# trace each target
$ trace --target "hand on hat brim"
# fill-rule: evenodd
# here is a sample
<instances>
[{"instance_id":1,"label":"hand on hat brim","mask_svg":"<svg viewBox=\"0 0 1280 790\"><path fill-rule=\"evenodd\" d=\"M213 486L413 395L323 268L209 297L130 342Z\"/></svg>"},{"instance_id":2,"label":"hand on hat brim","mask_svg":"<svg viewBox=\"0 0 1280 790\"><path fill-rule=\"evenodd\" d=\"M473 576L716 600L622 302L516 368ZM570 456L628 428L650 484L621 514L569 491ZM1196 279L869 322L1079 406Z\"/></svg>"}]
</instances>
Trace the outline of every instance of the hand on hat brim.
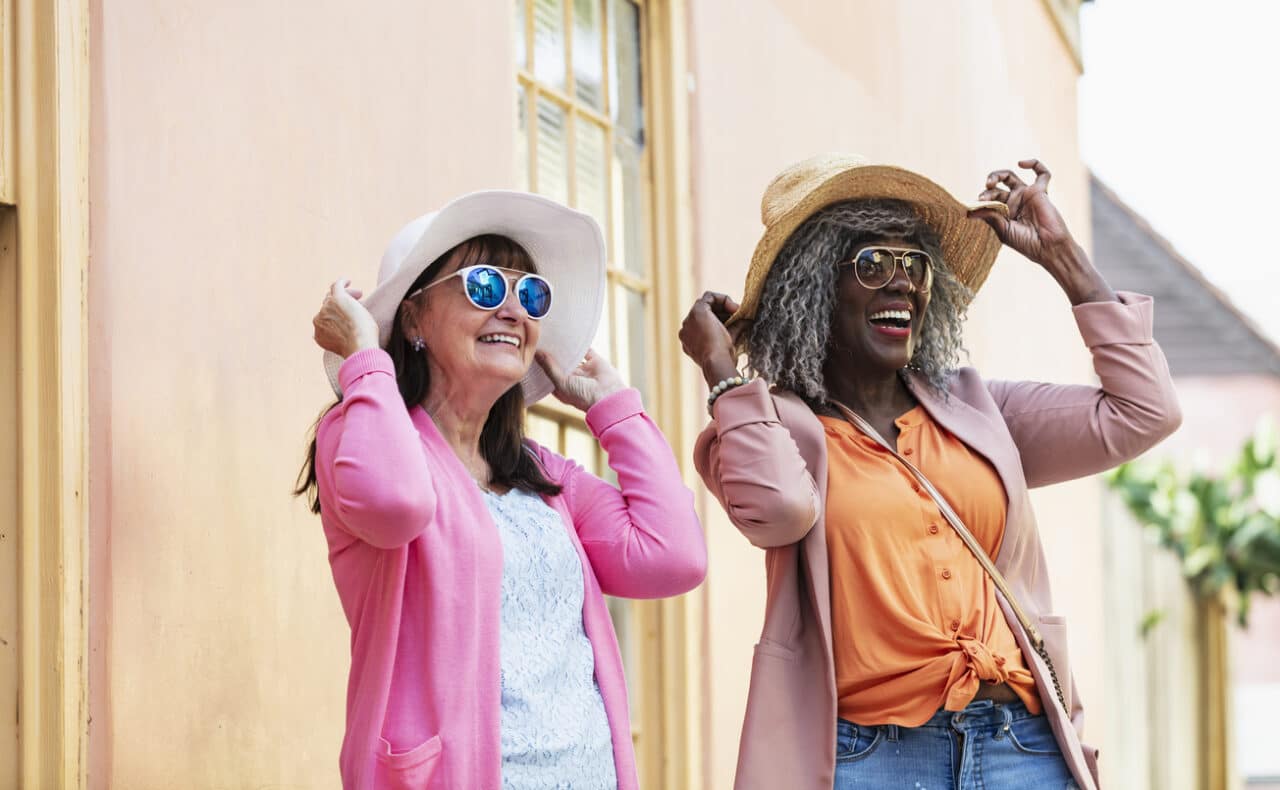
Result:
<instances>
[{"instance_id":1,"label":"hand on hat brim","mask_svg":"<svg viewBox=\"0 0 1280 790\"><path fill-rule=\"evenodd\" d=\"M968 217L983 221L994 230L1003 242L1007 234L1009 225L1008 214L1008 208L1005 204L995 201L984 201L968 208Z\"/></svg>"},{"instance_id":2,"label":"hand on hat brim","mask_svg":"<svg viewBox=\"0 0 1280 790\"><path fill-rule=\"evenodd\" d=\"M553 393L558 400L585 412L602 399L625 388L620 376L608 360L589 349L584 359L571 371L567 373L551 354L541 350L535 353L535 358L555 387Z\"/></svg>"},{"instance_id":3,"label":"hand on hat brim","mask_svg":"<svg viewBox=\"0 0 1280 790\"><path fill-rule=\"evenodd\" d=\"M367 310L358 300L362 294L358 289L350 288L350 280L340 279L332 284L317 314L313 318L313 337L318 346L345 359L359 349L378 347L378 331L377 324Z\"/></svg>"}]
</instances>

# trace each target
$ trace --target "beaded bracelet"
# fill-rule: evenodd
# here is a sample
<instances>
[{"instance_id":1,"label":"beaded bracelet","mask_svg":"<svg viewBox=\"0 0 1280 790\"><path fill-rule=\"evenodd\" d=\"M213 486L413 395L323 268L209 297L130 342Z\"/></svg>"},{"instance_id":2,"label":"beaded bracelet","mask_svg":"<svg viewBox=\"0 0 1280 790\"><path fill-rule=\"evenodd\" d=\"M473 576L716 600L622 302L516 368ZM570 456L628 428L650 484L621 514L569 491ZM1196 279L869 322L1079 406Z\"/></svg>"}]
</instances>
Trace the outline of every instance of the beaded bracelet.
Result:
<instances>
[{"instance_id":1,"label":"beaded bracelet","mask_svg":"<svg viewBox=\"0 0 1280 790\"><path fill-rule=\"evenodd\" d=\"M724 379L711 388L707 401L707 406L708 412L710 415L714 403L719 397L729 390L748 383L751 380L741 375L736 375L731 377Z\"/></svg>"}]
</instances>

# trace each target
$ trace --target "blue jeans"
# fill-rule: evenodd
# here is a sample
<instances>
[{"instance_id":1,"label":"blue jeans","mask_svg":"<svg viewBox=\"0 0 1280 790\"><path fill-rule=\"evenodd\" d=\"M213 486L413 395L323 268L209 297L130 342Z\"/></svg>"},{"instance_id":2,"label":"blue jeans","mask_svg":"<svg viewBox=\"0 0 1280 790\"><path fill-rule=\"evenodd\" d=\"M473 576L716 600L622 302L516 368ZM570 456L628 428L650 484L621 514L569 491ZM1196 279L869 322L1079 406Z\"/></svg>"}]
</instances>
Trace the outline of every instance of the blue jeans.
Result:
<instances>
[{"instance_id":1,"label":"blue jeans","mask_svg":"<svg viewBox=\"0 0 1280 790\"><path fill-rule=\"evenodd\" d=\"M962 712L939 711L919 728L893 725L865 726L838 719L834 789L871 788L878 790L1039 790L1076 790L1076 786L1044 715L1033 716L1021 702L1006 705L986 700L971 703Z\"/></svg>"}]
</instances>

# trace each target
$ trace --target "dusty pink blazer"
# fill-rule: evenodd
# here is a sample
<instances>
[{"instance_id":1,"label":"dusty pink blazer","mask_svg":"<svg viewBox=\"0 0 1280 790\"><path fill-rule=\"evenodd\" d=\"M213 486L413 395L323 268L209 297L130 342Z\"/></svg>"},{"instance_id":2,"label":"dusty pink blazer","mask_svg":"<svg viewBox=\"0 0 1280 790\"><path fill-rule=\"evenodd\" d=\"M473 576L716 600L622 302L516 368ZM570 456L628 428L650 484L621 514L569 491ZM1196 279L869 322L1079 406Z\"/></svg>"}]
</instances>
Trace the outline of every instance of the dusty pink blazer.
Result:
<instances>
[{"instance_id":1,"label":"dusty pink blazer","mask_svg":"<svg viewBox=\"0 0 1280 790\"><path fill-rule=\"evenodd\" d=\"M823 513L828 482L824 431L812 411L794 393L771 391L759 380L727 392L715 402L713 420L696 442L695 464L704 481L748 540L765 550L767 601L762 632L755 649L735 782L736 790L772 789L829 790L833 785L837 710L831 635L828 558ZM1122 292L1120 302L1087 303L1073 308L1079 331L1090 350L1101 387L983 380L972 368L959 371L944 398L915 377L906 379L913 393L936 422L985 457L997 471L1009 497L1005 533L996 564L1041 632L1063 683L1070 716L1059 705L1046 668L1003 598L1000 604L1037 681L1046 714L1078 785L1085 790L1097 787L1096 750L1081 743L1082 707L1070 677L1065 620L1053 613L1046 562L1027 490L1093 474L1137 456L1174 431L1182 421L1166 361L1152 337L1152 299Z\"/></svg>"},{"instance_id":2,"label":"dusty pink blazer","mask_svg":"<svg viewBox=\"0 0 1280 790\"><path fill-rule=\"evenodd\" d=\"M501 785L499 648L502 546L481 492L423 408L405 409L388 355L378 348L352 354L339 369L344 398L318 425L316 468L331 570L351 631L346 730L339 762L346 790L498 790ZM563 486L562 494L545 499L560 515L581 562L585 589L583 624L594 653L596 678L611 731L619 790L638 790L622 661L604 595L649 599L687 592L703 580L707 551L692 497L664 437L643 411L637 391L624 390L599 401L585 416L618 478L620 491L557 454L532 444L551 480Z\"/></svg>"}]
</instances>

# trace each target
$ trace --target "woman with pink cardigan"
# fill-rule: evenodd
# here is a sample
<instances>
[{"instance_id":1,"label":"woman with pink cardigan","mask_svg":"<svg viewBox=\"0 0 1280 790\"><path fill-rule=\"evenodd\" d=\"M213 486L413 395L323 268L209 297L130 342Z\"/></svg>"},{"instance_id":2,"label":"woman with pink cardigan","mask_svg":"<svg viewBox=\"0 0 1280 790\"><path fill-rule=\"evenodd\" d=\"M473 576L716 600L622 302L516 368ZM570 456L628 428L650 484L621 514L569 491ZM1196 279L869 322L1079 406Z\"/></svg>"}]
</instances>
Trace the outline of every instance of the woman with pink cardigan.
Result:
<instances>
[{"instance_id":1,"label":"woman with pink cardigan","mask_svg":"<svg viewBox=\"0 0 1280 790\"><path fill-rule=\"evenodd\" d=\"M340 757L343 785L350 790L452 788L638 788L621 657L604 596L654 598L685 593L704 579L707 552L692 498L665 439L609 363L588 349L603 307L605 252L600 230L592 218L530 193L491 191L466 195L404 227L384 255L376 289L366 298L343 282L335 283L313 323L338 400L319 421L297 493L310 495L325 531L334 581L352 632L346 731ZM584 413L618 480L618 489L522 435L525 406L551 393Z\"/></svg>"}]
</instances>

